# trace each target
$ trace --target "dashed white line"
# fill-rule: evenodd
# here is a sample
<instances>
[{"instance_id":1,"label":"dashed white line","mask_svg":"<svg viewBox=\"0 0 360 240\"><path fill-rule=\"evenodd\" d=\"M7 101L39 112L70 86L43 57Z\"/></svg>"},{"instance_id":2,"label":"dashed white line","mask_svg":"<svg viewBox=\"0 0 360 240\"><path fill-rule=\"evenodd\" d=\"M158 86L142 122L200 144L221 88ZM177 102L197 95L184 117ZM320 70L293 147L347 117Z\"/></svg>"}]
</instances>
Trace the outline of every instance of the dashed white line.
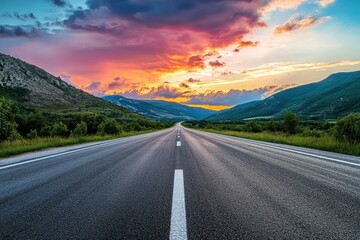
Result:
<instances>
[{"instance_id":1,"label":"dashed white line","mask_svg":"<svg viewBox=\"0 0 360 240\"><path fill-rule=\"evenodd\" d=\"M173 194L172 205L171 220L170 231L170 235L169 240L187 240L186 214L185 203L184 181L183 174L183 170L177 169L175 170L174 181Z\"/></svg>"},{"instance_id":2,"label":"dashed white line","mask_svg":"<svg viewBox=\"0 0 360 240\"><path fill-rule=\"evenodd\" d=\"M181 146L181 141L177 141L176 146L179 147Z\"/></svg>"}]
</instances>

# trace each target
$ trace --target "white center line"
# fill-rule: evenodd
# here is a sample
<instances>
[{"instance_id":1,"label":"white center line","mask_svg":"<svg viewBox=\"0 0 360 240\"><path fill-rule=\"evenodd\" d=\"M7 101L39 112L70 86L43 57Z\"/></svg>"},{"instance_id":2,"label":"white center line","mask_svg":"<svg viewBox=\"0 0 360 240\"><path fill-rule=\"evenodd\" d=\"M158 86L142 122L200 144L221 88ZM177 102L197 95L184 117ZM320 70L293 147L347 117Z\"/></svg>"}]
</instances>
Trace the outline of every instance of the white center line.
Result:
<instances>
[{"instance_id":1,"label":"white center line","mask_svg":"<svg viewBox=\"0 0 360 240\"><path fill-rule=\"evenodd\" d=\"M181 141L177 141L176 146L179 146L177 147L181 146Z\"/></svg>"},{"instance_id":2,"label":"white center line","mask_svg":"<svg viewBox=\"0 0 360 240\"><path fill-rule=\"evenodd\" d=\"M175 169L174 181L173 196L172 203L171 222L170 231L170 235L169 240L186 240L187 238L186 216L185 203L184 183L183 174L183 170Z\"/></svg>"}]
</instances>

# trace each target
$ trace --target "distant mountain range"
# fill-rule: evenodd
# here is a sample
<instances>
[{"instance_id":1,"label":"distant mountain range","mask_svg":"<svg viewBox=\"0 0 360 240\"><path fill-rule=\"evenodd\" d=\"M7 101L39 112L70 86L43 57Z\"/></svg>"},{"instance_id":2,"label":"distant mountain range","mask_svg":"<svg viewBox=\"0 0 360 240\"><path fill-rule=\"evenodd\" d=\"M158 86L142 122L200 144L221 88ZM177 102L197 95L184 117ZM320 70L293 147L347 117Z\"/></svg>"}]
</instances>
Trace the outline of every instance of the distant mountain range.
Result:
<instances>
[{"instance_id":1,"label":"distant mountain range","mask_svg":"<svg viewBox=\"0 0 360 240\"><path fill-rule=\"evenodd\" d=\"M79 113L96 113L121 119L144 119L144 117L125 108L116 105L87 93L72 86L60 79L35 66L10 56L0 53L0 97L5 97L14 100L24 108L29 109L36 109L45 112L64 114Z\"/></svg>"},{"instance_id":2,"label":"distant mountain range","mask_svg":"<svg viewBox=\"0 0 360 240\"><path fill-rule=\"evenodd\" d=\"M258 118L279 118L283 116L284 112L289 111L294 112L303 119L335 119L353 112L360 112L360 71L355 72L343 73L334 74L322 81L305 85L285 90L263 100L251 102L239 105L227 110L220 111L206 119L213 121L234 121Z\"/></svg>"},{"instance_id":3,"label":"distant mountain range","mask_svg":"<svg viewBox=\"0 0 360 240\"><path fill-rule=\"evenodd\" d=\"M201 108L191 107L181 104L177 103L158 100L138 100L126 98L122 96L118 95L109 95L103 97L103 99L138 113L150 118L158 120L182 121L197 120L201 120L213 115L216 111Z\"/></svg>"}]
</instances>

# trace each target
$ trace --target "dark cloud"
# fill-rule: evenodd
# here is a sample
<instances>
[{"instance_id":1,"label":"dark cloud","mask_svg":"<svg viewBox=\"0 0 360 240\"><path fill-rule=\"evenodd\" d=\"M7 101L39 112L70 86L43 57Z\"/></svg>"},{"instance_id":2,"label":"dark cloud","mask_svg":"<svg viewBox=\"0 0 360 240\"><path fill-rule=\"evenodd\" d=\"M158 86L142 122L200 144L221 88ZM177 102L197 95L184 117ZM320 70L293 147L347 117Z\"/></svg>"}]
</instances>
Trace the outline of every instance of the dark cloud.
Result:
<instances>
[{"instance_id":1,"label":"dark cloud","mask_svg":"<svg viewBox=\"0 0 360 240\"><path fill-rule=\"evenodd\" d=\"M7 12L3 12L1 16L2 17L12 17L12 15L11 14Z\"/></svg>"},{"instance_id":2,"label":"dark cloud","mask_svg":"<svg viewBox=\"0 0 360 240\"><path fill-rule=\"evenodd\" d=\"M63 27L64 25L65 24L61 21L56 19L57 20L53 20L49 22L44 23L44 26L49 27Z\"/></svg>"},{"instance_id":3,"label":"dark cloud","mask_svg":"<svg viewBox=\"0 0 360 240\"><path fill-rule=\"evenodd\" d=\"M37 19L35 15L33 13L23 14L19 14L18 12L14 12L13 14L13 18L14 17L21 21L26 22L28 20L35 20Z\"/></svg>"},{"instance_id":4,"label":"dark cloud","mask_svg":"<svg viewBox=\"0 0 360 240\"><path fill-rule=\"evenodd\" d=\"M192 83L198 83L201 81L199 79L189 78L187 81L187 82Z\"/></svg>"},{"instance_id":5,"label":"dark cloud","mask_svg":"<svg viewBox=\"0 0 360 240\"><path fill-rule=\"evenodd\" d=\"M65 7L66 5L66 1L62 0L51 0L51 3L59 7Z\"/></svg>"},{"instance_id":6,"label":"dark cloud","mask_svg":"<svg viewBox=\"0 0 360 240\"><path fill-rule=\"evenodd\" d=\"M93 82L92 82L89 86L85 87L85 91L86 90L93 92L99 90L99 88L101 84L101 82L95 81Z\"/></svg>"},{"instance_id":7,"label":"dark cloud","mask_svg":"<svg viewBox=\"0 0 360 240\"><path fill-rule=\"evenodd\" d=\"M118 81L114 81L116 82L112 82L108 84L108 89L110 90L119 89L124 86L124 85L125 84Z\"/></svg>"},{"instance_id":8,"label":"dark cloud","mask_svg":"<svg viewBox=\"0 0 360 240\"><path fill-rule=\"evenodd\" d=\"M217 60L215 61L210 61L209 64L211 67L216 68L224 67L225 66L225 62L220 62Z\"/></svg>"},{"instance_id":9,"label":"dark cloud","mask_svg":"<svg viewBox=\"0 0 360 240\"><path fill-rule=\"evenodd\" d=\"M120 77L116 77L115 76L114 81L120 81L122 79Z\"/></svg>"},{"instance_id":10,"label":"dark cloud","mask_svg":"<svg viewBox=\"0 0 360 240\"><path fill-rule=\"evenodd\" d=\"M1 25L0 26L0 38L9 37L18 37L33 38L38 37L41 35L41 31L32 26L27 25L21 26Z\"/></svg>"},{"instance_id":11,"label":"dark cloud","mask_svg":"<svg viewBox=\"0 0 360 240\"><path fill-rule=\"evenodd\" d=\"M144 31L146 28L179 30L183 32L187 30L201 34L204 33L209 36L203 36L215 45L225 45L237 40L241 40L243 36L250 32L252 28L264 26L264 23L260 21L260 15L258 10L266 5L265 1L261 0L224 0L220 1L216 0L203 1L183 0L176 0L172 1L164 0L152 1L140 0L136 1L130 0L87 0L88 9L74 11L65 22L70 28L107 33L120 34L127 29L126 25L132 28L136 27L140 28ZM190 34L184 33L178 36L179 41L190 41L192 38ZM118 21L118 27L107 24L105 18L111 18Z\"/></svg>"},{"instance_id":12,"label":"dark cloud","mask_svg":"<svg viewBox=\"0 0 360 240\"><path fill-rule=\"evenodd\" d=\"M181 83L180 82L179 87L184 88L189 88L191 87L187 84L185 83Z\"/></svg>"}]
</instances>

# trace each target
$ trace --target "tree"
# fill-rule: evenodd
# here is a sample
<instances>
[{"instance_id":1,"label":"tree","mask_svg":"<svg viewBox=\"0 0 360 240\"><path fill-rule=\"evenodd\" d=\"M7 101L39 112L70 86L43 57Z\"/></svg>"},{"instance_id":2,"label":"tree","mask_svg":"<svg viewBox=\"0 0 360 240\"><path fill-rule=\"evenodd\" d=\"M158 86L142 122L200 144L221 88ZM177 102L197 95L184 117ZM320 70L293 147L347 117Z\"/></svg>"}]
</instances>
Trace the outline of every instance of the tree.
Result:
<instances>
[{"instance_id":1,"label":"tree","mask_svg":"<svg viewBox=\"0 0 360 240\"><path fill-rule=\"evenodd\" d=\"M350 143L351 144L360 143L360 113L352 113L347 116L341 119L336 123L335 130L335 134L337 139L342 141L346 141Z\"/></svg>"},{"instance_id":2,"label":"tree","mask_svg":"<svg viewBox=\"0 0 360 240\"><path fill-rule=\"evenodd\" d=\"M98 127L98 134L104 135L105 134L117 134L121 132L122 132L122 128L117 122L115 119L105 119Z\"/></svg>"},{"instance_id":3,"label":"tree","mask_svg":"<svg viewBox=\"0 0 360 240\"><path fill-rule=\"evenodd\" d=\"M68 129L66 125L62 122L57 123L53 124L52 128L50 132L50 136L56 136L67 137L68 135Z\"/></svg>"},{"instance_id":4,"label":"tree","mask_svg":"<svg viewBox=\"0 0 360 240\"><path fill-rule=\"evenodd\" d=\"M9 140L17 138L19 134L17 131L18 124L15 121L15 117L18 111L18 107L17 106L13 101L5 99L6 98L0 98L0 141L6 140L9 139Z\"/></svg>"},{"instance_id":5,"label":"tree","mask_svg":"<svg viewBox=\"0 0 360 240\"><path fill-rule=\"evenodd\" d=\"M82 122L78 123L72 132L73 135L77 137L84 136L87 134L87 126L86 122L80 121Z\"/></svg>"},{"instance_id":6,"label":"tree","mask_svg":"<svg viewBox=\"0 0 360 240\"><path fill-rule=\"evenodd\" d=\"M296 133L299 121L299 119L295 113L291 112L286 112L284 116L284 122L285 130L290 134L294 134Z\"/></svg>"}]
</instances>

